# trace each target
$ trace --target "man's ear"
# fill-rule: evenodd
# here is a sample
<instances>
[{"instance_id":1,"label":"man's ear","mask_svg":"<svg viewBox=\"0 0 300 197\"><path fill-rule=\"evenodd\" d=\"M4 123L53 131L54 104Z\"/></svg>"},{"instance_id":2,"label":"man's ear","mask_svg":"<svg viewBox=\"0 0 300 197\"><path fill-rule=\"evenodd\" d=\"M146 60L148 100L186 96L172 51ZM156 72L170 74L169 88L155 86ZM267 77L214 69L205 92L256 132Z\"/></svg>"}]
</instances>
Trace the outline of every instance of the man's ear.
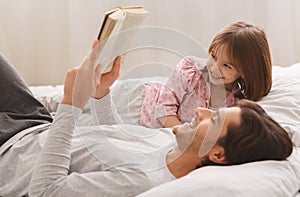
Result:
<instances>
[{"instance_id":1,"label":"man's ear","mask_svg":"<svg viewBox=\"0 0 300 197\"><path fill-rule=\"evenodd\" d=\"M223 147L219 146L214 146L216 147L213 147L211 151L210 151L208 156L210 161L211 161L218 164L226 164L227 162L225 156L225 152Z\"/></svg>"}]
</instances>

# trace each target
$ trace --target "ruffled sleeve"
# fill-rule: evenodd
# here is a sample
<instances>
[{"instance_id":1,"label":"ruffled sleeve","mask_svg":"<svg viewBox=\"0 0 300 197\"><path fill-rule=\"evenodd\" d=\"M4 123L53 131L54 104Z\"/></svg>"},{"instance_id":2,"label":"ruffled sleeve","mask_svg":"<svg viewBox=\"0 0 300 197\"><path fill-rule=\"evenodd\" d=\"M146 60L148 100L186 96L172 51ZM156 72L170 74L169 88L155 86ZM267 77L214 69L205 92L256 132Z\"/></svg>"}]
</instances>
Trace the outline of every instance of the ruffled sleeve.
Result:
<instances>
[{"instance_id":1,"label":"ruffled sleeve","mask_svg":"<svg viewBox=\"0 0 300 197\"><path fill-rule=\"evenodd\" d=\"M174 70L168 80L166 86L174 92L174 93L177 97L179 102L181 102L184 96L189 93L195 90L196 85L198 85L199 81L199 79L202 75L203 69L205 69L205 59L203 59L191 56L190 56L183 58L176 66Z\"/></svg>"},{"instance_id":2,"label":"ruffled sleeve","mask_svg":"<svg viewBox=\"0 0 300 197\"><path fill-rule=\"evenodd\" d=\"M184 58L177 64L169 78L165 86L161 84L147 84L144 94L145 95L141 111L140 124L152 128L163 127L159 120L160 118L173 115L178 116L179 120L178 111L183 100L186 95L191 93L199 83L199 78L201 78L203 68L205 64L202 63L206 60L190 56L185 58Z\"/></svg>"}]
</instances>

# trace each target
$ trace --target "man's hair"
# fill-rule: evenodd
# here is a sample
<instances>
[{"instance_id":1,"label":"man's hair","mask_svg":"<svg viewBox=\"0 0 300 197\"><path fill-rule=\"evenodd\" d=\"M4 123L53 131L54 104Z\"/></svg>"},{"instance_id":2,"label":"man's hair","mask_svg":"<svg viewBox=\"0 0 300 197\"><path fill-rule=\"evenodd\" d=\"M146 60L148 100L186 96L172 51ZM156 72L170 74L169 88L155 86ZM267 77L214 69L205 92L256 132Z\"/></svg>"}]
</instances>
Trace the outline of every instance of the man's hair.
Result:
<instances>
[{"instance_id":1,"label":"man's hair","mask_svg":"<svg viewBox=\"0 0 300 197\"><path fill-rule=\"evenodd\" d=\"M229 57L232 64L243 77L238 79L235 84L241 91L235 95L240 98L245 98L256 101L260 100L264 96L268 94L271 88L272 82L272 65L269 45L265 33L261 28L243 21L238 21L223 28L213 39L210 45L208 52L215 52L222 46L226 47L228 57Z\"/></svg>"},{"instance_id":2,"label":"man's hair","mask_svg":"<svg viewBox=\"0 0 300 197\"><path fill-rule=\"evenodd\" d=\"M226 135L218 140L218 144L224 147L225 157L228 165L265 160L285 160L292 152L293 144L287 132L275 121L255 102L248 100L239 100L238 105L241 109L241 125L235 125L232 124L228 126Z\"/></svg>"}]
</instances>

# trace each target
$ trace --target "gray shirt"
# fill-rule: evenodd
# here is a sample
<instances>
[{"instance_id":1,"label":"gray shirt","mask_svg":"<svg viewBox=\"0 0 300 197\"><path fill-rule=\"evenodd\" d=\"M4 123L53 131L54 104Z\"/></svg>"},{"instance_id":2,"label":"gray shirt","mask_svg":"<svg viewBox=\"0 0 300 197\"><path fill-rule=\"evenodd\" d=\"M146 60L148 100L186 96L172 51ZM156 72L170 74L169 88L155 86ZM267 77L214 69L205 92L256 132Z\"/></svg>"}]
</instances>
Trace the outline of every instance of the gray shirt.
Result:
<instances>
[{"instance_id":1,"label":"gray shirt","mask_svg":"<svg viewBox=\"0 0 300 197\"><path fill-rule=\"evenodd\" d=\"M0 196L20 196L27 193L33 167L36 164L35 172L31 184L30 196L132 196L142 192L156 185L176 179L168 170L166 166L166 153L174 146L175 138L169 129L153 130L138 126L128 125L98 126L100 125L76 127L76 124L80 125L80 121L78 122L81 110L67 105L60 105L54 121L48 133L48 129L49 125L44 125L44 127L25 135L15 142L1 154L0 167L1 178L0 185ZM37 162L36 159L40 151L44 145L42 157ZM45 145L47 134L49 139Z\"/></svg>"}]
</instances>

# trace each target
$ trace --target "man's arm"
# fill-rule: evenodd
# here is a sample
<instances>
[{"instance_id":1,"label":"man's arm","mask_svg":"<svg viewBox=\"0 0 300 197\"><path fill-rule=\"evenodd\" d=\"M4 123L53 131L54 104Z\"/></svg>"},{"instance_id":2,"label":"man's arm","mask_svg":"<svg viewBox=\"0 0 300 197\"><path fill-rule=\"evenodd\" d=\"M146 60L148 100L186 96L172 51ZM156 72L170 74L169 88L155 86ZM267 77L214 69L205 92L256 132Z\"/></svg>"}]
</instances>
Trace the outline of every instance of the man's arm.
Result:
<instances>
[{"instance_id":1,"label":"man's arm","mask_svg":"<svg viewBox=\"0 0 300 197\"><path fill-rule=\"evenodd\" d=\"M67 179L69 169L71 154L71 141L75 124L85 105L94 93L100 74L101 65L96 66L97 56L97 51L95 47L91 52L84 60L81 66L73 69L67 73L64 85L64 96L58 110L48 135L47 139L38 159L37 163L32 176L29 192L30 196L43 196L53 192L61 184L57 184L62 180Z\"/></svg>"},{"instance_id":2,"label":"man's arm","mask_svg":"<svg viewBox=\"0 0 300 197\"><path fill-rule=\"evenodd\" d=\"M64 85L64 96L58 110L53 123L51 127L45 144L41 152L35 167L30 184L29 192L30 196L75 196L79 194L81 196L86 196L94 191L102 194L102 192L107 191L106 187L105 180L109 180L127 178L120 172L115 172L121 174L119 178L114 172L95 172L80 174L74 173L68 174L69 170L71 155L71 141L76 122L83 108L89 99L95 95L96 86L99 85L100 71L101 67L99 64L96 68L97 52L97 47L91 51L91 52L84 60L81 66L73 69L67 73ZM117 187L115 189L122 184L116 180L115 184L112 184ZM143 177L144 175L137 175L137 177ZM127 186L128 191L133 191ZM98 177L94 175L98 173ZM112 191L118 193L117 190ZM89 184L93 182L95 184Z\"/></svg>"},{"instance_id":3,"label":"man's arm","mask_svg":"<svg viewBox=\"0 0 300 197\"><path fill-rule=\"evenodd\" d=\"M90 107L94 122L97 125L109 125L116 124L121 122L121 119L119 115L116 111L116 109L113 102L110 100L112 99L110 94L108 94L106 95L100 99L91 98L93 99L90 100Z\"/></svg>"},{"instance_id":4,"label":"man's arm","mask_svg":"<svg viewBox=\"0 0 300 197\"><path fill-rule=\"evenodd\" d=\"M30 185L29 196L96 196L100 194L103 196L133 196L144 191L146 189L150 187L149 183L147 181L147 176L143 173L136 173L116 170L114 171L96 171L83 173L69 172L72 133L75 127L75 123L81 111L79 108L73 107L70 105L60 105L57 112L55 119L48 135L47 141L41 153L35 168Z\"/></svg>"},{"instance_id":5,"label":"man's arm","mask_svg":"<svg viewBox=\"0 0 300 197\"><path fill-rule=\"evenodd\" d=\"M102 125L104 124L109 125L118 123L120 119L119 115L116 112L115 107L111 101L111 95L109 94L110 90L110 86L114 83L119 76L121 56L118 56L114 61L113 67L111 71L100 76L100 83L97 84L95 94L91 100L90 101L90 106L91 110L94 120L95 124ZM95 41L94 46L96 42Z\"/></svg>"}]
</instances>

